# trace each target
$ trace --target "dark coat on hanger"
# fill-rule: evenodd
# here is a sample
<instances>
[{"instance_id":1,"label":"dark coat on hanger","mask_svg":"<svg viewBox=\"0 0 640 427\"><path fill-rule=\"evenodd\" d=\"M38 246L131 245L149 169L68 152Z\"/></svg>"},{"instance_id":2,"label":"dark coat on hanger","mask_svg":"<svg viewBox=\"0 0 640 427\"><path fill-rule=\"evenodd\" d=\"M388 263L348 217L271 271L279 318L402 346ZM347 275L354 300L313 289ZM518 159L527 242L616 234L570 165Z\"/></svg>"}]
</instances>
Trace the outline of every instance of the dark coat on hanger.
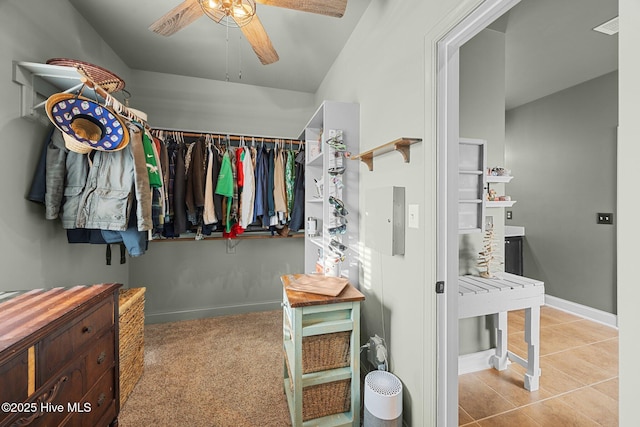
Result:
<instances>
[{"instance_id":1,"label":"dark coat on hanger","mask_svg":"<svg viewBox=\"0 0 640 427\"><path fill-rule=\"evenodd\" d=\"M196 216L198 208L204 208L205 192L206 166L207 152L206 146L203 136L195 142L191 152L191 157L189 169L187 176L186 190L185 199L189 216Z\"/></svg>"}]
</instances>

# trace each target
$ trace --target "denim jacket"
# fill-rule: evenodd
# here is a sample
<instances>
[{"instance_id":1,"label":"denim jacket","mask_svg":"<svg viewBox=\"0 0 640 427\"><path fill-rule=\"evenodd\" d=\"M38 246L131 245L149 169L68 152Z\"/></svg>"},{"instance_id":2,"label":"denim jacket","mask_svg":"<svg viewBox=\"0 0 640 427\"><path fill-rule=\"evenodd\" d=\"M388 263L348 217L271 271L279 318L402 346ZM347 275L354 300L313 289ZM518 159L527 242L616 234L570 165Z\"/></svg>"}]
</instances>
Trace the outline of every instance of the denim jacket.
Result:
<instances>
[{"instance_id":1,"label":"denim jacket","mask_svg":"<svg viewBox=\"0 0 640 427\"><path fill-rule=\"evenodd\" d=\"M47 146L45 181L45 219L54 219L61 218L63 228L67 229L76 228L76 219L81 192L84 189L89 168L88 155L68 151L65 146L61 131L55 129Z\"/></svg>"}]
</instances>

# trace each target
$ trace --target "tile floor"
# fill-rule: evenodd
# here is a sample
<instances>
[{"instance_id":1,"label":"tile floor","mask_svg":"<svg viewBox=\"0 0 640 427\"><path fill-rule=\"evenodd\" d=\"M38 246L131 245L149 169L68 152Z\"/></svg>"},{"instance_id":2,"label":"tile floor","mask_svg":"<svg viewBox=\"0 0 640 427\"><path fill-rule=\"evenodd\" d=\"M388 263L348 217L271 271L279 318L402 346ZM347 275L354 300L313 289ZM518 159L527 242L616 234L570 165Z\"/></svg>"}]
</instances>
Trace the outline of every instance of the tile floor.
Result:
<instances>
[{"instance_id":1,"label":"tile floor","mask_svg":"<svg viewBox=\"0 0 640 427\"><path fill-rule=\"evenodd\" d=\"M459 425L468 427L535 426L577 426L581 427L598 426L618 427L618 330L553 308L543 306L541 310L541 329L540 362L542 372L539 391L530 392L523 388L524 368L514 363L510 364L507 370L501 372L491 369L459 376ZM524 340L524 310L509 312L508 335L508 346L511 351L526 359L526 344Z\"/></svg>"}]
</instances>

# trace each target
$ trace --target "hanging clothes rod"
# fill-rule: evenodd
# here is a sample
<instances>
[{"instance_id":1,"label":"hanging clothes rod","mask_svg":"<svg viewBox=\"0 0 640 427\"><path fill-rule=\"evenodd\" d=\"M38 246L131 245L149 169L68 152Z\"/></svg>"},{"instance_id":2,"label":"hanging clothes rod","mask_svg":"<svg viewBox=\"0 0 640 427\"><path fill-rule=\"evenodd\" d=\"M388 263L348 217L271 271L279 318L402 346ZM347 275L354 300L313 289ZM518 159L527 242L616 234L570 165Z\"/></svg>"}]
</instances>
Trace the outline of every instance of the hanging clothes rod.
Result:
<instances>
[{"instance_id":1,"label":"hanging clothes rod","mask_svg":"<svg viewBox=\"0 0 640 427\"><path fill-rule=\"evenodd\" d=\"M107 92L103 88L96 84L91 80L85 77L82 77L81 80L84 85L94 90L97 94L105 99L107 104L111 104L116 112L123 115L144 125L146 129L151 129L150 128L146 120L144 120L135 114Z\"/></svg>"},{"instance_id":2,"label":"hanging clothes rod","mask_svg":"<svg viewBox=\"0 0 640 427\"><path fill-rule=\"evenodd\" d=\"M274 143L278 142L286 144L304 145L304 142L298 140L292 139L267 137L247 136L234 135L208 132L200 132L180 131L155 128L152 128L152 132L164 132L168 134L175 133L181 134L184 137L188 137L197 138L208 135L214 138L228 139L232 141L239 141L244 138L245 143L249 143L253 141L257 143L263 142L268 143Z\"/></svg>"}]
</instances>

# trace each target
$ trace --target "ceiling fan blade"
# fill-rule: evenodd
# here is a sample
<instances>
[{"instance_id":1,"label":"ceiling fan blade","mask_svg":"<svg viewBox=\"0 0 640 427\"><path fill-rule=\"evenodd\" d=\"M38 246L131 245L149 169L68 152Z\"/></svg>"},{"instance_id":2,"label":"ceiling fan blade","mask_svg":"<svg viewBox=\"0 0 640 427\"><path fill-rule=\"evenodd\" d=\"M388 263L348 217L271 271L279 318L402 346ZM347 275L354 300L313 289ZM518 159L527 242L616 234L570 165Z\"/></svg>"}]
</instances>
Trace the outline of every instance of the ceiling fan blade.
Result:
<instances>
[{"instance_id":1,"label":"ceiling fan blade","mask_svg":"<svg viewBox=\"0 0 640 427\"><path fill-rule=\"evenodd\" d=\"M203 15L204 13L197 0L184 0L183 2L168 12L148 27L150 30L158 34L165 36L169 36L173 34L187 26Z\"/></svg>"},{"instance_id":2,"label":"ceiling fan blade","mask_svg":"<svg viewBox=\"0 0 640 427\"><path fill-rule=\"evenodd\" d=\"M343 16L347 5L347 0L256 0L257 3L273 6L281 7L306 12L326 15L339 18Z\"/></svg>"},{"instance_id":3,"label":"ceiling fan blade","mask_svg":"<svg viewBox=\"0 0 640 427\"><path fill-rule=\"evenodd\" d=\"M254 51L264 66L275 62L279 60L279 56L273 47L270 39L257 15L254 15L250 22L244 26L240 27L244 35L251 45Z\"/></svg>"}]
</instances>

